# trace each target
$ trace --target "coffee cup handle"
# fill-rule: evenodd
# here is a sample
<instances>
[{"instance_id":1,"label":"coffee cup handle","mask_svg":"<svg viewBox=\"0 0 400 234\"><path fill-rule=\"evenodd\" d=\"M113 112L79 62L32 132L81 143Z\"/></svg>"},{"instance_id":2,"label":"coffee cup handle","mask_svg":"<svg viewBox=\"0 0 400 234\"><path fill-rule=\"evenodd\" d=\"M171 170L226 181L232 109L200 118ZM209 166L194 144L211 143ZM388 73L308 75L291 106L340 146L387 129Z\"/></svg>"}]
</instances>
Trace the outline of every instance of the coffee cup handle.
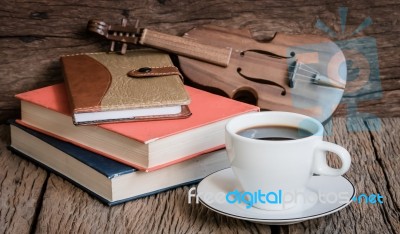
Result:
<instances>
[{"instance_id":1,"label":"coffee cup handle","mask_svg":"<svg viewBox=\"0 0 400 234\"><path fill-rule=\"evenodd\" d=\"M349 152L344 148L338 145L328 142L322 141L316 148L315 158L314 165L314 173L321 175L334 176L338 176L342 175L346 172L347 172L350 167L351 162L351 158ZM342 164L341 168L336 169L331 167L327 164L326 156L325 152L328 151L335 153L341 160Z\"/></svg>"}]
</instances>

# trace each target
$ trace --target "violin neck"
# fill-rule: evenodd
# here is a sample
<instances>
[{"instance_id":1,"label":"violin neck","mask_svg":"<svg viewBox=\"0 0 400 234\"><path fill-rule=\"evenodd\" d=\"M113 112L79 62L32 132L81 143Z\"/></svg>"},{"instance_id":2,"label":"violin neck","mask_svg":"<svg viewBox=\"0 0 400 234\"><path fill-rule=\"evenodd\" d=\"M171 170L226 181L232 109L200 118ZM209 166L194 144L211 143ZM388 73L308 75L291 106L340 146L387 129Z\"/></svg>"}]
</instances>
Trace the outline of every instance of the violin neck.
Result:
<instances>
[{"instance_id":1,"label":"violin neck","mask_svg":"<svg viewBox=\"0 0 400 234\"><path fill-rule=\"evenodd\" d=\"M152 47L179 55L210 63L224 67L227 67L231 56L232 48L223 48L200 43L192 39L169 35L146 29L142 29L138 27L138 20L135 26L127 26L127 19L122 19L121 25L109 25L103 21L93 19L88 21L87 29L90 31L100 35L112 41L110 50L114 51L115 42L122 42L121 54L125 54L127 47L127 43L137 44L138 43L142 45Z\"/></svg>"},{"instance_id":2,"label":"violin neck","mask_svg":"<svg viewBox=\"0 0 400 234\"><path fill-rule=\"evenodd\" d=\"M228 66L232 50L231 48L222 48L204 44L197 42L192 39L170 35L154 31L147 29L143 29L139 42L139 44L155 48L187 57L199 60L221 66L226 67Z\"/></svg>"}]
</instances>

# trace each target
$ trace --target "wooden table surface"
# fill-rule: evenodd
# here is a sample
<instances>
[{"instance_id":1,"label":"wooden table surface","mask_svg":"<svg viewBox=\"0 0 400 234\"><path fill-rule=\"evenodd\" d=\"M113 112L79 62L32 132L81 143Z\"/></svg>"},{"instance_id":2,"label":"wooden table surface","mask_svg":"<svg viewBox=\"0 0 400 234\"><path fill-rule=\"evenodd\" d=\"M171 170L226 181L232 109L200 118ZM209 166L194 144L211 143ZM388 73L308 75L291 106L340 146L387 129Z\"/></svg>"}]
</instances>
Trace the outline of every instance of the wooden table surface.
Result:
<instances>
[{"instance_id":1,"label":"wooden table surface","mask_svg":"<svg viewBox=\"0 0 400 234\"><path fill-rule=\"evenodd\" d=\"M295 0L287 1L265 0L261 1L227 0L182 1L176 0L131 1L49 0L15 1L0 0L0 88L0 186L0 233L148 233L152 232L161 233L210 233L244 232L255 233L354 233L400 233L400 195L399 174L400 142L399 138L400 126L400 29L400 0L364 1L359 0L341 1L331 1ZM14 98L14 94L60 82L63 80L59 60L60 55L88 52L106 51L109 43L86 32L87 20L95 18L117 22L123 17L141 19L141 26L173 35L181 35L196 26L210 24L231 28L248 28L256 39L270 38L276 32L296 34L328 35L316 27L318 19L340 35L331 39L342 45L348 63L347 70L349 77L344 100L335 113L333 133L327 136L327 140L338 143L349 150L353 160L351 169L346 175L355 185L358 192L367 194L378 193L384 195L384 204L353 204L334 214L321 218L289 226L267 226L225 217L208 210L200 204L187 204L187 193L190 187L184 187L110 208L103 205L75 186L21 158L11 154L5 147L9 136L9 129L4 123L9 118L18 117L20 111L19 102ZM347 121L346 116L359 116L360 113L369 113L382 118L380 129L370 120L354 119ZM346 34L341 34L339 7L347 7ZM350 34L366 19L373 23L356 34ZM375 43L375 46L351 50L366 45L358 41L366 38ZM376 57L377 61L373 61L368 64L362 62L369 56Z\"/></svg>"},{"instance_id":2,"label":"wooden table surface","mask_svg":"<svg viewBox=\"0 0 400 234\"><path fill-rule=\"evenodd\" d=\"M352 168L344 175L355 185L358 194L383 194L383 204L352 203L341 211L324 217L288 226L272 226L257 224L224 216L209 210L200 204L188 204L187 194L190 187L186 186L110 208L104 205L80 189L59 177L42 169L10 152L5 148L9 133L8 126L2 125L0 129L1 136L0 153L0 233L121 233L270 233L398 233L400 229L400 184L399 180L400 164L400 118L388 118L377 121L357 119L334 118L331 133L326 136L326 140L339 144L348 149L352 157ZM331 160L332 166L338 162Z\"/></svg>"}]
</instances>

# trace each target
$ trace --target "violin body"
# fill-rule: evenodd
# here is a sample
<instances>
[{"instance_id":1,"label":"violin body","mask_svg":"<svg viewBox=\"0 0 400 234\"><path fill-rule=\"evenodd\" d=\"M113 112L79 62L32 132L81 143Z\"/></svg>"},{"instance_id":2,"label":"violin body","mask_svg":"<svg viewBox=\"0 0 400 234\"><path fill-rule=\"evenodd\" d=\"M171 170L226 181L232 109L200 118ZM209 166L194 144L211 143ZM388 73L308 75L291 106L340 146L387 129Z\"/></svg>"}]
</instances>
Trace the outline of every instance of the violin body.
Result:
<instances>
[{"instance_id":1,"label":"violin body","mask_svg":"<svg viewBox=\"0 0 400 234\"><path fill-rule=\"evenodd\" d=\"M138 28L138 20L135 26L127 26L127 20L123 19L120 25L111 25L99 20L89 20L87 29L112 41L110 49L113 52L115 42L122 42L121 54L126 53L127 43L138 44L159 49L178 55L181 70L184 75L196 87L231 98L257 105L264 110L286 111L299 113L311 116L323 122L329 119L341 100L346 82L347 72L345 57L339 47L329 39L313 35L289 35L276 33L274 37L267 41L260 42L253 39L250 32L246 30L235 30L212 26L204 26L192 29L182 37L165 34L144 28Z\"/></svg>"},{"instance_id":2,"label":"violin body","mask_svg":"<svg viewBox=\"0 0 400 234\"><path fill-rule=\"evenodd\" d=\"M233 48L228 67L222 67L186 57L179 56L180 67L185 77L191 80L197 87L235 99L252 103L266 110L295 112L311 116L323 122L329 119L341 100L345 89L335 87L315 84L305 77L308 73L304 71L293 87L289 86L288 75L293 60L306 65L307 70L314 70L344 85L346 81L346 63L344 55L337 45L328 39L312 35L288 35L277 33L270 41L260 42L253 39L249 31L245 30L234 30L211 26L203 26L191 30L183 36L200 42L222 47L227 46ZM268 80L272 80L284 87L287 92L283 96L281 87L264 84L246 79L238 73L238 68L248 76ZM243 57L241 52L248 50L259 50L271 52L275 54L288 57L293 51L295 55L292 60L272 57L257 53L246 53Z\"/></svg>"}]
</instances>

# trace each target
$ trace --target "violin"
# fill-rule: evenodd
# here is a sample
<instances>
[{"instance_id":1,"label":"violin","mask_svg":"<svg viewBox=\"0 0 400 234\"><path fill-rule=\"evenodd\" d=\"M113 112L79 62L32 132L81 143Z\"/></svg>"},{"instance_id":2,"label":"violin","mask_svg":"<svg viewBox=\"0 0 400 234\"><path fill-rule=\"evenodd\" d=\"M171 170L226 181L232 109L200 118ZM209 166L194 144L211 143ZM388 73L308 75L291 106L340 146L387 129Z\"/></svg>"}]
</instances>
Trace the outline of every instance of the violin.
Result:
<instances>
[{"instance_id":1,"label":"violin","mask_svg":"<svg viewBox=\"0 0 400 234\"><path fill-rule=\"evenodd\" d=\"M346 82L347 72L346 62L343 53L337 45L327 38L314 35L293 35L277 33L270 39L265 41L254 40L249 30L231 29L208 25L195 28L186 33L183 37L170 35L143 28L138 28L138 20L134 26L127 26L127 20L123 19L121 25L110 25L100 20L89 20L88 25L88 30L96 33L112 41L110 51L115 51L115 42L122 42L121 53L125 53L127 49L127 43L141 45L158 49L178 55L180 69L184 76L188 78L193 86L237 100L254 104L265 110L286 111L304 114L315 118L322 122L329 119L337 107L343 95Z\"/></svg>"}]
</instances>

